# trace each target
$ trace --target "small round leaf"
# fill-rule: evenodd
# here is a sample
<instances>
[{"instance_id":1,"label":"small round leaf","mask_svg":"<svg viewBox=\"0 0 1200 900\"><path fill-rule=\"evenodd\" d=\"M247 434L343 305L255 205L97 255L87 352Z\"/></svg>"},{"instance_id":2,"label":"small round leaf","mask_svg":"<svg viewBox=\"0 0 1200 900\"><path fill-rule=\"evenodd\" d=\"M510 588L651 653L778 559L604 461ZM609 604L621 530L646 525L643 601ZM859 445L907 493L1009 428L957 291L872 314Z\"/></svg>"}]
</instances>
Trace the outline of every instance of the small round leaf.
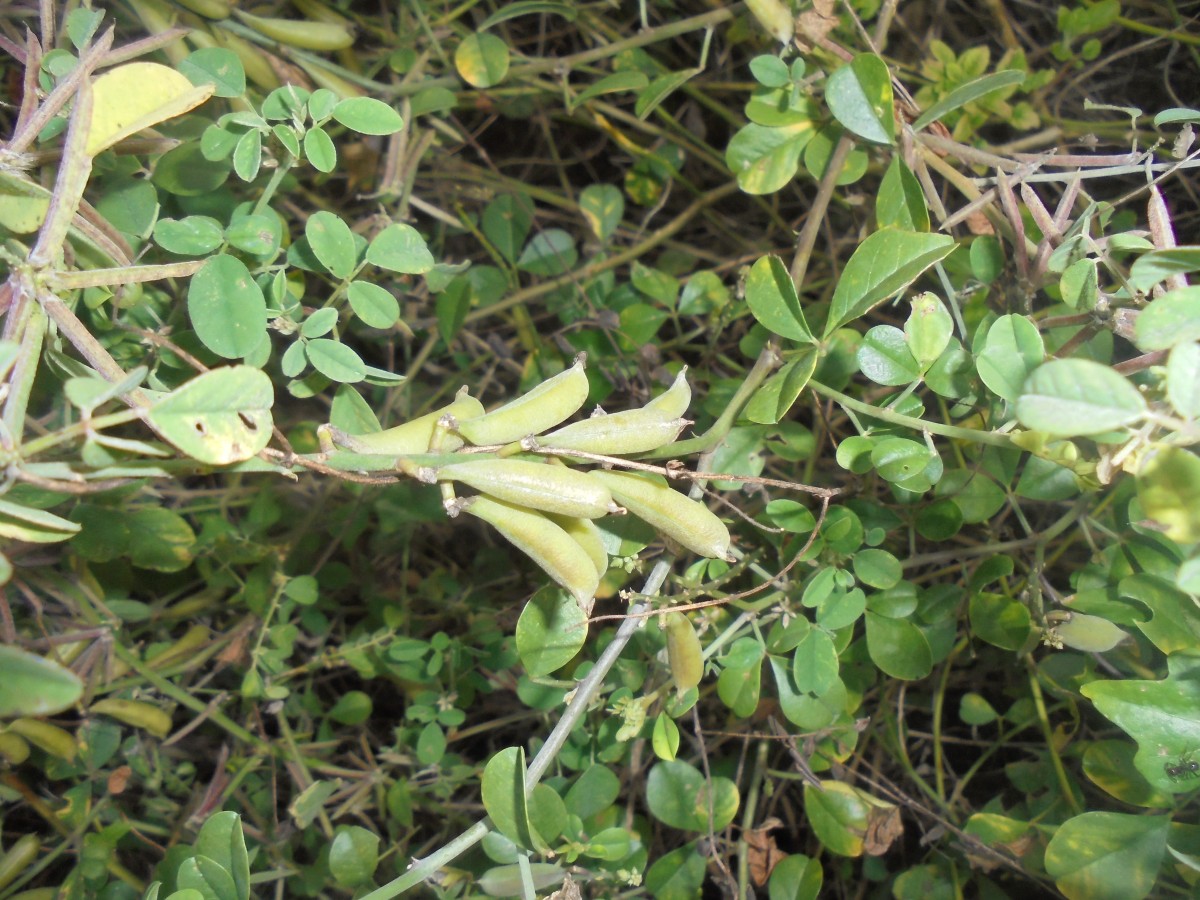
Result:
<instances>
[{"instance_id":1,"label":"small round leaf","mask_svg":"<svg viewBox=\"0 0 1200 900\"><path fill-rule=\"evenodd\" d=\"M508 72L510 57L507 44L498 36L487 33L471 34L461 42L455 53L455 66L460 76L473 87L483 89L490 88L502 82Z\"/></svg>"}]
</instances>

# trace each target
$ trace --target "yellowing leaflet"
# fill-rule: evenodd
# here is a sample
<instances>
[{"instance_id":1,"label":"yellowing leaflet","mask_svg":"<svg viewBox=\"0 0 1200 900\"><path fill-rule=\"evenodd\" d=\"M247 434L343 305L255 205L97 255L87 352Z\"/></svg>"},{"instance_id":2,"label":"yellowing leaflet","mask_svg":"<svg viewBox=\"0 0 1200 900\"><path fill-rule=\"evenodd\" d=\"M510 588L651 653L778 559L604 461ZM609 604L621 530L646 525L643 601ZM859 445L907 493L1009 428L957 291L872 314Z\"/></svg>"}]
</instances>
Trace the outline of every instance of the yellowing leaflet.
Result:
<instances>
[{"instance_id":1,"label":"yellowing leaflet","mask_svg":"<svg viewBox=\"0 0 1200 900\"><path fill-rule=\"evenodd\" d=\"M214 84L195 86L182 74L164 65L150 62L133 62L114 69L93 80L93 114L84 151L90 156L94 156L133 134L195 108L208 99L214 91Z\"/></svg>"}]
</instances>

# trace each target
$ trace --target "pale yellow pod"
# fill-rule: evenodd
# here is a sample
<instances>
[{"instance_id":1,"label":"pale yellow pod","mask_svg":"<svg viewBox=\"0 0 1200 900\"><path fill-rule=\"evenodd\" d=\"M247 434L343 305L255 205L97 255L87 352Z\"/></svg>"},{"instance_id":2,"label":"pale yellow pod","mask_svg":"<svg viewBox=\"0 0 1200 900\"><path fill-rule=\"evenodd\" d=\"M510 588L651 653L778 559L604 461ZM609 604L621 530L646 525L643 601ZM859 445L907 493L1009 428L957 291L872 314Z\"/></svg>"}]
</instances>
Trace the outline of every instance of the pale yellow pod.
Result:
<instances>
[{"instance_id":1,"label":"pale yellow pod","mask_svg":"<svg viewBox=\"0 0 1200 900\"><path fill-rule=\"evenodd\" d=\"M151 35L159 35L177 25L178 12L159 0L131 0L129 6L141 22L147 33ZM161 48L171 63L177 66L186 58L189 52L183 38L169 42Z\"/></svg>"},{"instance_id":2,"label":"pale yellow pod","mask_svg":"<svg viewBox=\"0 0 1200 900\"><path fill-rule=\"evenodd\" d=\"M793 14L786 4L777 0L746 0L746 6L768 33L781 43L786 44L790 42L794 34L795 22Z\"/></svg>"},{"instance_id":3,"label":"pale yellow pod","mask_svg":"<svg viewBox=\"0 0 1200 900\"><path fill-rule=\"evenodd\" d=\"M519 506L572 517L595 518L620 511L608 490L585 472L542 462L507 459L481 459L441 466L436 469L437 480L460 482L493 497Z\"/></svg>"},{"instance_id":4,"label":"pale yellow pod","mask_svg":"<svg viewBox=\"0 0 1200 900\"><path fill-rule=\"evenodd\" d=\"M673 681L678 692L683 693L699 684L703 676L704 664L702 646L691 622L685 615L679 612L669 612L660 621L660 627L665 631L667 655Z\"/></svg>"},{"instance_id":5,"label":"pale yellow pod","mask_svg":"<svg viewBox=\"0 0 1200 900\"><path fill-rule=\"evenodd\" d=\"M75 758L78 747L74 736L65 730L42 720L27 718L18 718L9 723L8 731L15 733L51 756L70 761Z\"/></svg>"},{"instance_id":6,"label":"pale yellow pod","mask_svg":"<svg viewBox=\"0 0 1200 900\"><path fill-rule=\"evenodd\" d=\"M211 641L211 630L200 623L191 626L185 634L170 646L146 660L147 669L159 670L193 660L199 653Z\"/></svg>"},{"instance_id":7,"label":"pale yellow pod","mask_svg":"<svg viewBox=\"0 0 1200 900\"><path fill-rule=\"evenodd\" d=\"M661 413L670 418L678 418L684 416L690 404L692 395L690 386L686 378L687 370L686 366L681 370L672 384L665 392L647 403L643 408Z\"/></svg>"},{"instance_id":8,"label":"pale yellow pod","mask_svg":"<svg viewBox=\"0 0 1200 900\"><path fill-rule=\"evenodd\" d=\"M146 702L119 698L106 698L90 705L89 712L108 716L134 727L142 729L161 739L166 737L172 729L172 720L169 714L157 706Z\"/></svg>"},{"instance_id":9,"label":"pale yellow pod","mask_svg":"<svg viewBox=\"0 0 1200 900\"><path fill-rule=\"evenodd\" d=\"M30 755L29 743L19 735L14 733L0 732L0 762L9 765L21 765Z\"/></svg>"},{"instance_id":10,"label":"pale yellow pod","mask_svg":"<svg viewBox=\"0 0 1200 900\"><path fill-rule=\"evenodd\" d=\"M593 561L583 547L561 527L544 514L481 495L470 499L462 506L462 510L489 523L507 540L545 571L554 581L567 590L585 612L591 609L600 579Z\"/></svg>"},{"instance_id":11,"label":"pale yellow pod","mask_svg":"<svg viewBox=\"0 0 1200 900\"><path fill-rule=\"evenodd\" d=\"M674 441L689 421L682 418L671 418L658 411L645 407L604 415L595 415L536 438L536 443L540 448L570 450L605 455L628 455L657 449Z\"/></svg>"},{"instance_id":12,"label":"pale yellow pod","mask_svg":"<svg viewBox=\"0 0 1200 900\"><path fill-rule=\"evenodd\" d=\"M258 87L266 91L277 89L281 84L278 74L267 60L264 50L222 28L214 28L211 36L218 45L235 53L242 65L247 78ZM193 31L188 37L199 45L202 41L197 38L198 31Z\"/></svg>"},{"instance_id":13,"label":"pale yellow pod","mask_svg":"<svg viewBox=\"0 0 1200 900\"><path fill-rule=\"evenodd\" d=\"M349 26L353 26L350 21L339 13L317 0L292 0L293 5L309 20Z\"/></svg>"},{"instance_id":14,"label":"pale yellow pod","mask_svg":"<svg viewBox=\"0 0 1200 900\"><path fill-rule=\"evenodd\" d=\"M328 51L344 49L352 46L355 40L354 31L347 25L341 25L325 22L257 16L235 9L234 14L248 26L262 35L281 44L300 49L319 51Z\"/></svg>"},{"instance_id":15,"label":"pale yellow pod","mask_svg":"<svg viewBox=\"0 0 1200 900\"><path fill-rule=\"evenodd\" d=\"M582 356L571 367L543 382L525 394L490 412L459 424L458 432L473 444L479 446L511 443L529 435L539 434L557 425L578 411L586 400L589 388Z\"/></svg>"},{"instance_id":16,"label":"pale yellow pod","mask_svg":"<svg viewBox=\"0 0 1200 900\"><path fill-rule=\"evenodd\" d=\"M608 570L608 556L600 530L592 520L588 518L555 515L551 514L549 518L561 527L581 546L591 559L601 579Z\"/></svg>"},{"instance_id":17,"label":"pale yellow pod","mask_svg":"<svg viewBox=\"0 0 1200 900\"><path fill-rule=\"evenodd\" d=\"M216 20L221 20L229 17L233 6L230 0L175 0L179 5L192 12L209 19Z\"/></svg>"},{"instance_id":18,"label":"pale yellow pod","mask_svg":"<svg viewBox=\"0 0 1200 900\"><path fill-rule=\"evenodd\" d=\"M350 435L330 427L326 430L335 445L359 454L370 455L401 456L429 453L435 429L441 417L450 416L461 422L483 414L483 405L464 390L460 391L453 402L442 408L399 425L379 432L362 435ZM462 446L463 441L449 433L439 450L451 452Z\"/></svg>"},{"instance_id":19,"label":"pale yellow pod","mask_svg":"<svg viewBox=\"0 0 1200 900\"><path fill-rule=\"evenodd\" d=\"M725 524L704 505L673 489L660 476L646 476L630 473L598 470L591 473L607 487L614 498L629 511L688 549L705 557L727 559L731 539Z\"/></svg>"},{"instance_id":20,"label":"pale yellow pod","mask_svg":"<svg viewBox=\"0 0 1200 900\"><path fill-rule=\"evenodd\" d=\"M309 60L294 58L293 62L300 66L313 81L317 85L333 92L342 99L366 96L366 91L334 73L331 69Z\"/></svg>"},{"instance_id":21,"label":"pale yellow pod","mask_svg":"<svg viewBox=\"0 0 1200 900\"><path fill-rule=\"evenodd\" d=\"M25 834L16 840L7 851L0 856L0 889L5 888L22 874L35 862L41 848L41 842L39 836L32 834Z\"/></svg>"}]
</instances>

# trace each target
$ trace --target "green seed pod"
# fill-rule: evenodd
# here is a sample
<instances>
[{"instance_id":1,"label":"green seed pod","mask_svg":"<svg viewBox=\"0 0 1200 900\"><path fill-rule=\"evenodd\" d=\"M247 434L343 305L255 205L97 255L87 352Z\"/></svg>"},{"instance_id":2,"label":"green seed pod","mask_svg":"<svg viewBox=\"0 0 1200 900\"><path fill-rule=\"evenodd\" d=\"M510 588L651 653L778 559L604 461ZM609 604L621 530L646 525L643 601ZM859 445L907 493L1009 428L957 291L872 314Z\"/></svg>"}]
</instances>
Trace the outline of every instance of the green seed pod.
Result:
<instances>
[{"instance_id":1,"label":"green seed pod","mask_svg":"<svg viewBox=\"0 0 1200 900\"><path fill-rule=\"evenodd\" d=\"M595 518L620 511L607 489L584 472L542 462L506 459L481 459L441 466L436 471L437 480L460 482L493 497L515 505L567 516Z\"/></svg>"},{"instance_id":2,"label":"green seed pod","mask_svg":"<svg viewBox=\"0 0 1200 900\"><path fill-rule=\"evenodd\" d=\"M466 500L460 509L491 524L503 537L528 556L556 582L570 593L585 612L590 610L600 581L595 564L583 547L561 527L542 513L522 508L482 495Z\"/></svg>"},{"instance_id":3,"label":"green seed pod","mask_svg":"<svg viewBox=\"0 0 1200 900\"><path fill-rule=\"evenodd\" d=\"M628 455L657 449L674 441L689 421L685 419L668 417L659 411L645 407L606 415L597 415L571 424L536 439L537 446L550 450L557 449L579 451L604 455Z\"/></svg>"},{"instance_id":4,"label":"green seed pod","mask_svg":"<svg viewBox=\"0 0 1200 900\"><path fill-rule=\"evenodd\" d=\"M660 621L660 627L665 631L667 653L673 681L678 692L683 693L699 684L702 678L704 666L702 647L690 620L681 612L669 612Z\"/></svg>"},{"instance_id":5,"label":"green seed pod","mask_svg":"<svg viewBox=\"0 0 1200 900\"><path fill-rule=\"evenodd\" d=\"M12 721L8 727L9 731L18 735L51 756L68 761L74 760L78 747L74 736L63 729L44 721L28 718L20 718Z\"/></svg>"},{"instance_id":6,"label":"green seed pod","mask_svg":"<svg viewBox=\"0 0 1200 900\"><path fill-rule=\"evenodd\" d=\"M464 387L449 405L394 427L375 433L363 435L350 435L330 426L321 426L334 445L363 455L402 456L428 453L439 421L445 416L451 416L459 422L483 415L483 408L479 401L468 394ZM462 440L448 433L440 450L451 452L464 445Z\"/></svg>"},{"instance_id":7,"label":"green seed pod","mask_svg":"<svg viewBox=\"0 0 1200 900\"><path fill-rule=\"evenodd\" d=\"M525 394L494 410L469 421L459 423L458 432L475 446L506 444L530 435L538 434L557 425L575 413L584 404L589 389L582 355L570 368L543 382Z\"/></svg>"},{"instance_id":8,"label":"green seed pod","mask_svg":"<svg viewBox=\"0 0 1200 900\"><path fill-rule=\"evenodd\" d=\"M255 16L234 8L235 15L248 26L262 35L281 44L299 49L319 51L341 50L352 46L355 40L354 31L350 27L326 22Z\"/></svg>"},{"instance_id":9,"label":"green seed pod","mask_svg":"<svg viewBox=\"0 0 1200 900\"><path fill-rule=\"evenodd\" d=\"M107 698L91 704L88 712L109 716L136 728L140 728L161 739L166 737L170 732L172 727L171 717L167 712L156 706L147 702L117 698Z\"/></svg>"},{"instance_id":10,"label":"green seed pod","mask_svg":"<svg viewBox=\"0 0 1200 900\"><path fill-rule=\"evenodd\" d=\"M581 546L591 559L596 569L598 575L602 578L608 570L608 557L600 530L591 519L570 516L550 515L551 520L561 527Z\"/></svg>"},{"instance_id":11,"label":"green seed pod","mask_svg":"<svg viewBox=\"0 0 1200 900\"><path fill-rule=\"evenodd\" d=\"M648 477L630 473L598 470L591 473L607 487L614 498L631 512L686 548L705 557L727 559L731 536L723 522L705 506L668 486L664 479L658 476Z\"/></svg>"},{"instance_id":12,"label":"green seed pod","mask_svg":"<svg viewBox=\"0 0 1200 900\"><path fill-rule=\"evenodd\" d=\"M36 859L41 846L40 838L32 834L26 834L19 838L0 858L0 889L2 889L19 877Z\"/></svg>"},{"instance_id":13,"label":"green seed pod","mask_svg":"<svg viewBox=\"0 0 1200 900\"><path fill-rule=\"evenodd\" d=\"M687 370L686 365L679 373L669 389L662 394L648 402L643 408L649 410L654 410L670 418L679 418L684 416L690 404L692 393L686 378Z\"/></svg>"}]
</instances>

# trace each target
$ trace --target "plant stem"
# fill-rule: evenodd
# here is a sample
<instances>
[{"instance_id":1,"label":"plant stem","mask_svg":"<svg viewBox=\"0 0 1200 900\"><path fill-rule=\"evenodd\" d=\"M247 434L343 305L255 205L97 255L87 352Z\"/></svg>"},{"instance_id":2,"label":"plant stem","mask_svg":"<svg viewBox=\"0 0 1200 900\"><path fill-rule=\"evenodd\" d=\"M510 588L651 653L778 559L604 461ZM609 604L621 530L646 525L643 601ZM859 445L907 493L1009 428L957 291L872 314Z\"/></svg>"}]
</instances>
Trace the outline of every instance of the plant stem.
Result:
<instances>
[{"instance_id":1,"label":"plant stem","mask_svg":"<svg viewBox=\"0 0 1200 900\"><path fill-rule=\"evenodd\" d=\"M641 242L609 257L517 292L498 302L474 311L467 315L464 321L468 325L551 292L567 284L581 285L597 275L646 256L648 252L671 237L691 222L706 207L738 191L737 182L731 182L700 196L672 220ZM407 375L411 381L414 374L410 371Z\"/></svg>"},{"instance_id":2,"label":"plant stem","mask_svg":"<svg viewBox=\"0 0 1200 900\"><path fill-rule=\"evenodd\" d=\"M630 616L622 623L613 639L575 690L572 701L528 767L526 774L526 793L530 793L545 774L573 730L599 692L609 671L643 622L639 614L649 609L649 603L640 603L630 608ZM492 830L488 819L476 823L426 859L414 862L406 874L358 899L363 900L389 900L416 886L480 841ZM643 587L642 593L651 596L656 595L669 573L674 558L664 557L655 564Z\"/></svg>"},{"instance_id":3,"label":"plant stem","mask_svg":"<svg viewBox=\"0 0 1200 900\"><path fill-rule=\"evenodd\" d=\"M86 421L80 421L28 442L22 445L22 456L27 459L65 442L91 431L98 431L137 420L141 416L137 410L126 410L92 418Z\"/></svg>"},{"instance_id":4,"label":"plant stem","mask_svg":"<svg viewBox=\"0 0 1200 900\"><path fill-rule=\"evenodd\" d=\"M624 51L664 41L690 32L713 27L731 19L738 10L739 4L731 4L699 15L664 24L655 28L645 30L623 40L614 41L603 46L564 57L539 59L513 66L510 71L511 77L518 78L554 71L569 71L573 68L613 57Z\"/></svg>"},{"instance_id":5,"label":"plant stem","mask_svg":"<svg viewBox=\"0 0 1200 900\"><path fill-rule=\"evenodd\" d=\"M261 195L258 199L253 210L255 216L263 213L294 162L289 156L287 162L280 162L273 172Z\"/></svg>"},{"instance_id":6,"label":"plant stem","mask_svg":"<svg viewBox=\"0 0 1200 900\"><path fill-rule=\"evenodd\" d=\"M25 415L34 377L37 369L46 327L46 317L31 297L27 280L19 273L9 282L13 289L13 305L8 314L4 338L20 340L20 348L7 382L9 394L4 405L3 424L6 432L5 439L11 440L14 447L19 446L24 424Z\"/></svg>"},{"instance_id":7,"label":"plant stem","mask_svg":"<svg viewBox=\"0 0 1200 900\"><path fill-rule=\"evenodd\" d=\"M92 367L105 379L114 383L123 381L128 375L67 306L54 295L42 295L39 300L46 314ZM123 395L122 399L135 408L149 407L149 400L141 389L134 389Z\"/></svg>"},{"instance_id":8,"label":"plant stem","mask_svg":"<svg viewBox=\"0 0 1200 900\"><path fill-rule=\"evenodd\" d=\"M1046 743L1047 752L1050 757L1064 799L1075 816L1083 812L1080 806L1064 767L1061 757L1056 748L1055 734L1050 722L1035 663L1031 657L1026 657L1031 692Z\"/></svg>"},{"instance_id":9,"label":"plant stem","mask_svg":"<svg viewBox=\"0 0 1200 900\"><path fill-rule=\"evenodd\" d=\"M816 196L806 216L804 226L797 240L797 246L790 270L790 275L797 291L801 290L815 242L842 168L854 144L853 140L847 135L843 134L830 156Z\"/></svg>"},{"instance_id":10,"label":"plant stem","mask_svg":"<svg viewBox=\"0 0 1200 900\"><path fill-rule=\"evenodd\" d=\"M775 346L769 343L760 353L754 365L721 415L704 434L684 441L677 442L643 455L642 459L650 460L655 459L676 458L698 452L708 452L727 436L738 416L753 394L779 364L779 357Z\"/></svg>"},{"instance_id":11,"label":"plant stem","mask_svg":"<svg viewBox=\"0 0 1200 900\"><path fill-rule=\"evenodd\" d=\"M862 414L893 424L954 439L969 441L975 443L1006 448L1014 448L1011 437L1007 434L997 432L981 431L957 426L945 425L908 416L885 409L857 400L816 381L809 381L809 387L817 393L834 400L843 406Z\"/></svg>"},{"instance_id":12,"label":"plant stem","mask_svg":"<svg viewBox=\"0 0 1200 900\"><path fill-rule=\"evenodd\" d=\"M234 737L253 746L261 753L267 756L274 755L274 749L270 744L231 720L221 711L212 709L172 682L146 666L138 656L119 642L113 642L113 653L140 676L166 696L198 714L203 714Z\"/></svg>"}]
</instances>

